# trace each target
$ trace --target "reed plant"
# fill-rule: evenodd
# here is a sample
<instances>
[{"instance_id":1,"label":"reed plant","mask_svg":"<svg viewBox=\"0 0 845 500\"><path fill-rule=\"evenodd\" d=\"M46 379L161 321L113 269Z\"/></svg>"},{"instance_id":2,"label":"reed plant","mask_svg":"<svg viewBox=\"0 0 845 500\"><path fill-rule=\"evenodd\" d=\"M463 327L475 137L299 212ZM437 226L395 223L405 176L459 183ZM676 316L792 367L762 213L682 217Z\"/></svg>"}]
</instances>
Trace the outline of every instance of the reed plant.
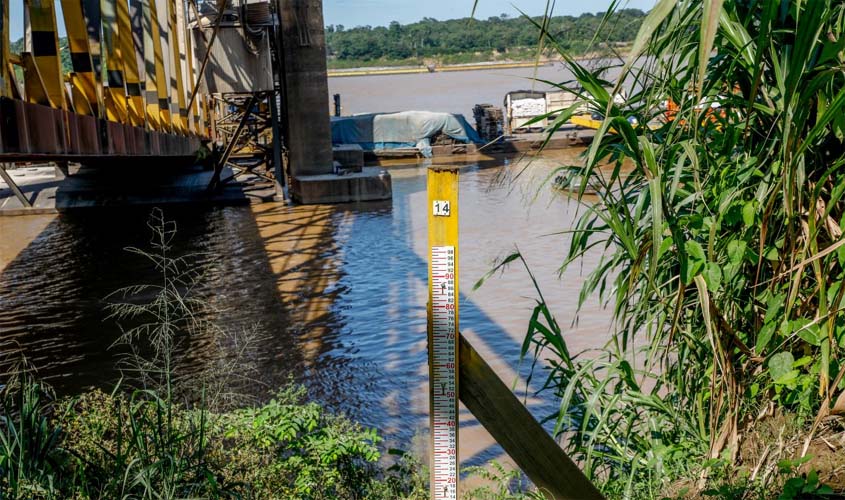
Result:
<instances>
[{"instance_id":1,"label":"reed plant","mask_svg":"<svg viewBox=\"0 0 845 500\"><path fill-rule=\"evenodd\" d=\"M546 45L558 48L574 78L569 82L544 82L579 95L580 101L553 120L549 137L584 106L602 122L581 163L560 169L562 183L572 185L579 208L576 225L565 233L569 250L560 272L575 267L586 253L601 255L598 265L586 274L579 304L596 295L614 316L613 339L602 349L584 353L569 353L564 332L540 294L523 349L523 356L547 359L546 387L561 398L555 431L586 471L612 497L655 498L666 492L720 492L713 484L741 484L728 498L764 496L785 487L781 469L805 474L814 463L790 467L791 462L825 449L835 463L809 492L822 493L821 482L840 481L842 420L845 409L845 313L845 240L842 232L845 204L845 4L831 1L660 0L649 14L628 58L586 68L568 56L541 22L536 25ZM814 445L822 433L837 437L825 440L834 448ZM585 196L586 186L599 186L598 200ZM500 264L526 261L516 252ZM613 98L624 89L629 95L624 105Z\"/></svg>"}]
</instances>

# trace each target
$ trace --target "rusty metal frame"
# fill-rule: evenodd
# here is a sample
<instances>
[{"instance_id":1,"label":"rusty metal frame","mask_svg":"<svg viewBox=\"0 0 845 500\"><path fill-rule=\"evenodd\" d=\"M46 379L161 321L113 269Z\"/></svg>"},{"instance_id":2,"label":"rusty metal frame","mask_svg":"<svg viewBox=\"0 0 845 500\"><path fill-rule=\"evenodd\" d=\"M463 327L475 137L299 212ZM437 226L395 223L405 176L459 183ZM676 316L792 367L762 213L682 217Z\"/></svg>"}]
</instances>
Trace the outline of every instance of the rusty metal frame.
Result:
<instances>
[{"instance_id":1,"label":"rusty metal frame","mask_svg":"<svg viewBox=\"0 0 845 500\"><path fill-rule=\"evenodd\" d=\"M0 163L0 176L9 187L12 192L25 208L32 208L32 204L28 198L23 193L19 187L7 172L8 164Z\"/></svg>"},{"instance_id":2,"label":"rusty metal frame","mask_svg":"<svg viewBox=\"0 0 845 500\"><path fill-rule=\"evenodd\" d=\"M248 99L241 118L238 123L237 127L231 137L221 157L217 162L213 176L208 187L209 191L217 189L221 185L220 178L223 169L229 160L252 113L252 109L259 100L257 94L252 94Z\"/></svg>"}]
</instances>

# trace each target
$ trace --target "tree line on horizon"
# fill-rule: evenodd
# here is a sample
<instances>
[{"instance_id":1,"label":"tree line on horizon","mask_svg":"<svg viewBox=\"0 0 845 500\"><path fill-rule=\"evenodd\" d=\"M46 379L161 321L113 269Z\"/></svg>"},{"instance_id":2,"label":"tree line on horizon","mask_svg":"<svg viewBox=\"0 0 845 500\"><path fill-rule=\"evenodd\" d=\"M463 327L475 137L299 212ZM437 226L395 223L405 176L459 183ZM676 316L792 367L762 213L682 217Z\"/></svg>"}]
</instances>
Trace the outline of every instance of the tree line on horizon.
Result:
<instances>
[{"instance_id":1,"label":"tree line on horizon","mask_svg":"<svg viewBox=\"0 0 845 500\"><path fill-rule=\"evenodd\" d=\"M493 53L504 54L514 50L537 47L538 31L531 18L502 15L482 20L467 18L441 21L428 17L418 22L404 25L394 21L388 26L361 26L350 29L342 25L330 25L326 27L327 53L330 60L352 60L369 61L381 59L399 60L413 58L436 58L442 56L466 53ZM585 13L579 16L555 16L550 19L550 31L565 49L575 54L581 54L590 50L594 44L625 44L633 41L638 32L646 13L638 9L621 9L605 20L605 13ZM542 22L542 17L535 17L533 21Z\"/></svg>"}]
</instances>

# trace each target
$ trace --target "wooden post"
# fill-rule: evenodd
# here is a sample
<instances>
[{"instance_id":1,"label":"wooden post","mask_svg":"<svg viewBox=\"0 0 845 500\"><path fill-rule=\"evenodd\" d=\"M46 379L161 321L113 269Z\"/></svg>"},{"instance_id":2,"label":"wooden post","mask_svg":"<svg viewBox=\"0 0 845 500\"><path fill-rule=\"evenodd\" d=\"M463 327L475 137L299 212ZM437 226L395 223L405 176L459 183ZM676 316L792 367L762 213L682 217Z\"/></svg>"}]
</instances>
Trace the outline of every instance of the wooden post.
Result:
<instances>
[{"instance_id":1,"label":"wooden post","mask_svg":"<svg viewBox=\"0 0 845 500\"><path fill-rule=\"evenodd\" d=\"M460 398L463 403L546 497L552 500L584 500L603 499L602 495L536 420L519 400L466 340L461 336L459 350L459 378L461 389Z\"/></svg>"},{"instance_id":2,"label":"wooden post","mask_svg":"<svg viewBox=\"0 0 845 500\"><path fill-rule=\"evenodd\" d=\"M459 469L458 432L459 422L458 401L459 391L457 371L458 355L459 300L458 273L458 186L459 170L455 168L434 168L428 170L428 188L429 268L428 332L430 403L431 455L431 500L457 500L459 496Z\"/></svg>"}]
</instances>

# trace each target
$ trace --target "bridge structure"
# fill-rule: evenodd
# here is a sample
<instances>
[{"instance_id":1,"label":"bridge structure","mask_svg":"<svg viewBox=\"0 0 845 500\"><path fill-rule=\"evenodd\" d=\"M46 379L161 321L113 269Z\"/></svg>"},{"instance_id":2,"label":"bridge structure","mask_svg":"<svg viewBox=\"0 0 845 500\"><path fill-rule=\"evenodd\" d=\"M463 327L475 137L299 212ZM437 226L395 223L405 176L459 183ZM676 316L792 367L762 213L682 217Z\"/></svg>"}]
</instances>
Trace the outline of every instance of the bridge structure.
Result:
<instances>
[{"instance_id":1,"label":"bridge structure","mask_svg":"<svg viewBox=\"0 0 845 500\"><path fill-rule=\"evenodd\" d=\"M335 162L331 139L322 0L43 0L23 0L24 24L23 51L11 53L9 0L0 3L0 176L25 208L32 204L8 173L9 167L21 162L54 161L67 175L69 163L99 170L180 168L197 164L198 155L211 171L203 193L214 193L246 173L273 184L276 199L287 197L301 203L341 202L391 198L391 183L387 173L360 168L351 175ZM64 23L68 43L60 45L59 19Z\"/></svg>"}]
</instances>

